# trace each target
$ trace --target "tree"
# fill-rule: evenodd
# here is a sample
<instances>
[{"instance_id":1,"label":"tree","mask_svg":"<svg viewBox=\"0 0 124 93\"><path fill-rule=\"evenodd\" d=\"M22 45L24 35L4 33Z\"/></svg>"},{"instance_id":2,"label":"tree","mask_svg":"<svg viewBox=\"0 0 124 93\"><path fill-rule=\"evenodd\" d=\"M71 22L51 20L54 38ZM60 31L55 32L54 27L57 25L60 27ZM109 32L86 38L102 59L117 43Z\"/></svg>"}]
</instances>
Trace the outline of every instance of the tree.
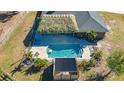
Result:
<instances>
[{"instance_id":1,"label":"tree","mask_svg":"<svg viewBox=\"0 0 124 93\"><path fill-rule=\"evenodd\" d=\"M117 51L112 52L108 58L107 57L108 66L112 69L110 70L114 71L117 75L124 74L124 51L120 50L115 50Z\"/></svg>"},{"instance_id":2,"label":"tree","mask_svg":"<svg viewBox=\"0 0 124 93\"><path fill-rule=\"evenodd\" d=\"M97 35L98 35L96 31L92 30L91 31L87 33L87 39L90 41L94 41L96 39Z\"/></svg>"}]
</instances>

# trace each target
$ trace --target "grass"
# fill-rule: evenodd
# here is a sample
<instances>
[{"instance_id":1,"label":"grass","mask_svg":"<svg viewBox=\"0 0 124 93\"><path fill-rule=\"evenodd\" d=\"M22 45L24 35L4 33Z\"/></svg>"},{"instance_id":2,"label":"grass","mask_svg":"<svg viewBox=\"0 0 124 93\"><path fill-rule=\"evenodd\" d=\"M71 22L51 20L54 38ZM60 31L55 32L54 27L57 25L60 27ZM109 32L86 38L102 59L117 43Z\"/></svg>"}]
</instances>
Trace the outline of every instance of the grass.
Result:
<instances>
[{"instance_id":1,"label":"grass","mask_svg":"<svg viewBox=\"0 0 124 93\"><path fill-rule=\"evenodd\" d=\"M61 15L44 15L42 18L39 28L40 33L41 32L54 33L58 32L56 33L61 33L66 32L66 33L78 31L78 28L77 23L75 17L76 16L72 16L66 15L67 16Z\"/></svg>"},{"instance_id":2,"label":"grass","mask_svg":"<svg viewBox=\"0 0 124 93\"><path fill-rule=\"evenodd\" d=\"M2 33L2 29L0 29L0 36Z\"/></svg>"},{"instance_id":3,"label":"grass","mask_svg":"<svg viewBox=\"0 0 124 93\"><path fill-rule=\"evenodd\" d=\"M124 15L111 13L105 13L107 12L103 13L103 15L105 19L105 22L106 20L107 24L110 24L108 25L112 28L111 29L106 35L105 41L106 40L107 40L111 46L113 50L114 49L115 49L119 48L124 49L123 45L124 47L124 35L123 37L124 33Z\"/></svg>"},{"instance_id":4,"label":"grass","mask_svg":"<svg viewBox=\"0 0 124 93\"><path fill-rule=\"evenodd\" d=\"M4 46L3 45L0 49L0 68L2 68L5 72L10 73L11 73L12 69L13 71L15 67L18 66L18 65L20 62L22 58L24 49L25 49L25 46L23 42L30 30L33 24L36 14L36 12L29 12L29 15L28 13L26 17L25 17L23 22L17 27L16 28L11 35L11 36ZM23 72L16 72L13 77L17 80L37 80L40 78L40 74L42 73L39 73L31 75L25 76Z\"/></svg>"},{"instance_id":5,"label":"grass","mask_svg":"<svg viewBox=\"0 0 124 93\"><path fill-rule=\"evenodd\" d=\"M107 57L109 53L115 50L120 49L124 50L124 15L112 13L103 12L100 14L102 14L104 18L106 23L111 27L111 30L110 31L106 33L106 36L104 40L107 42L105 43L108 43L111 47L110 51L103 49L104 54L106 55L103 56ZM118 75L113 74L109 76L109 78L108 76L106 80L124 80L124 75L116 76ZM105 54L107 53L107 55Z\"/></svg>"}]
</instances>

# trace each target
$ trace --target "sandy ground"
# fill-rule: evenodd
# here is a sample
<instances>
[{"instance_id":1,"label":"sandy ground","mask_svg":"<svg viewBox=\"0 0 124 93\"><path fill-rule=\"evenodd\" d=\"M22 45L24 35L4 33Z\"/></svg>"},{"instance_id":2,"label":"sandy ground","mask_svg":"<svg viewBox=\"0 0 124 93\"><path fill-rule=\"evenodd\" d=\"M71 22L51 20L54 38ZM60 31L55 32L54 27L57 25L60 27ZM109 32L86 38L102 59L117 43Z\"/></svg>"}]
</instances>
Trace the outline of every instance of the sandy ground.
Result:
<instances>
[{"instance_id":1,"label":"sandy ground","mask_svg":"<svg viewBox=\"0 0 124 93\"><path fill-rule=\"evenodd\" d=\"M124 11L106 11L108 12L121 14L124 14Z\"/></svg>"},{"instance_id":2,"label":"sandy ground","mask_svg":"<svg viewBox=\"0 0 124 93\"><path fill-rule=\"evenodd\" d=\"M27 12L19 12L18 14L14 16L9 20L7 22L3 23L0 22L0 29L2 29L2 31L0 35L0 45L4 43L9 37L12 31L14 31L14 30L18 25L19 24L21 23L23 18L26 16Z\"/></svg>"}]
</instances>

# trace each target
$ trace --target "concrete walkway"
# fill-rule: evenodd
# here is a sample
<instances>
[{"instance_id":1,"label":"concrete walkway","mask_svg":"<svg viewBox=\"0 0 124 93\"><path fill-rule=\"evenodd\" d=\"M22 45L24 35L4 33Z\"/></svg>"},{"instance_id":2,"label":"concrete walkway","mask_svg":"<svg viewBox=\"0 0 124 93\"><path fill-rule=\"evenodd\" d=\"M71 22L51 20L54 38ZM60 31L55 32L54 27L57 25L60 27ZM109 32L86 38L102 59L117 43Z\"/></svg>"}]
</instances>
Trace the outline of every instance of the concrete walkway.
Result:
<instances>
[{"instance_id":1,"label":"concrete walkway","mask_svg":"<svg viewBox=\"0 0 124 93\"><path fill-rule=\"evenodd\" d=\"M89 49L88 46L84 48L83 49L82 59L90 60L91 57L90 56L91 54Z\"/></svg>"}]
</instances>

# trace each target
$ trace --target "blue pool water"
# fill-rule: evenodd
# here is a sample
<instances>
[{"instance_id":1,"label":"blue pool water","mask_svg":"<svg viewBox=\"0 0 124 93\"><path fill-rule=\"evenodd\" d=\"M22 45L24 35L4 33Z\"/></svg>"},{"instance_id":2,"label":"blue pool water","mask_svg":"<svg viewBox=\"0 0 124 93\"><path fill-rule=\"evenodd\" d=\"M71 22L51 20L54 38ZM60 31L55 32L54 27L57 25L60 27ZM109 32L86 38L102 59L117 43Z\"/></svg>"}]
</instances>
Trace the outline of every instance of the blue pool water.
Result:
<instances>
[{"instance_id":1,"label":"blue pool water","mask_svg":"<svg viewBox=\"0 0 124 93\"><path fill-rule=\"evenodd\" d=\"M78 44L55 44L53 45L49 45L49 49L53 50L51 51L53 52L48 53L48 57L51 58L59 58L57 57L62 58L70 58L81 57L80 49L80 45Z\"/></svg>"},{"instance_id":2,"label":"blue pool water","mask_svg":"<svg viewBox=\"0 0 124 93\"><path fill-rule=\"evenodd\" d=\"M77 38L71 35L43 35L36 33L34 43L33 41L33 46L47 46L48 48L49 49L53 51L49 53L48 52L48 57L51 58L72 58L81 57L82 53L82 49L81 48L86 46L87 44L88 46L88 42L85 41L85 40Z\"/></svg>"}]
</instances>

